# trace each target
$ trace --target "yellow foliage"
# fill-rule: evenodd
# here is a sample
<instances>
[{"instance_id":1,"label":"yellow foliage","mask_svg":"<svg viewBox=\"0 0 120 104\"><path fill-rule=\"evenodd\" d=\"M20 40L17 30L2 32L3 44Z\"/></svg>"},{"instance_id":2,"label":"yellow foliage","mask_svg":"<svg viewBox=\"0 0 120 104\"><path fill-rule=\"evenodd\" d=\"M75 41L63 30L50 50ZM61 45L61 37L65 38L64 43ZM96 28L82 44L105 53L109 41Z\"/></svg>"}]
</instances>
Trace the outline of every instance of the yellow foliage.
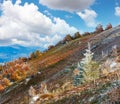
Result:
<instances>
[{"instance_id":1,"label":"yellow foliage","mask_svg":"<svg viewBox=\"0 0 120 104\"><path fill-rule=\"evenodd\" d=\"M16 70L16 72L18 75L19 76L23 79L24 78L26 78L26 74L25 70Z\"/></svg>"},{"instance_id":2,"label":"yellow foliage","mask_svg":"<svg viewBox=\"0 0 120 104\"><path fill-rule=\"evenodd\" d=\"M13 72L11 75L11 79L15 80L16 81L21 80L21 77L19 76L17 72Z\"/></svg>"},{"instance_id":3,"label":"yellow foliage","mask_svg":"<svg viewBox=\"0 0 120 104\"><path fill-rule=\"evenodd\" d=\"M45 93L47 94L42 94L41 93L40 98L43 99L49 100L54 98L55 96L55 95L51 93Z\"/></svg>"},{"instance_id":4,"label":"yellow foliage","mask_svg":"<svg viewBox=\"0 0 120 104\"><path fill-rule=\"evenodd\" d=\"M3 82L5 86L7 86L11 85L10 80L6 78L5 78L1 81Z\"/></svg>"}]
</instances>

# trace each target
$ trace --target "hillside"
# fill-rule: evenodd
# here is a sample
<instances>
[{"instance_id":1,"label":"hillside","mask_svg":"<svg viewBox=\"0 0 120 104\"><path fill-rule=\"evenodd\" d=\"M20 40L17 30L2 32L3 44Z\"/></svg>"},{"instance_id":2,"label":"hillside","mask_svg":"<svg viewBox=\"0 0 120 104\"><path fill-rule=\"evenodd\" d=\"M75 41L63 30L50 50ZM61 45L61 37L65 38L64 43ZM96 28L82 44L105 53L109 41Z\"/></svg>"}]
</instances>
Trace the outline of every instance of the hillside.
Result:
<instances>
[{"instance_id":1,"label":"hillside","mask_svg":"<svg viewBox=\"0 0 120 104\"><path fill-rule=\"evenodd\" d=\"M64 44L58 45L57 45L49 50L44 52L39 55L39 57L30 59L25 62L21 61L20 59L7 64L4 68L5 69L9 69L9 70L17 73L17 71L21 70L21 67L23 69L20 73L22 77L15 76L12 80L17 78L17 80L12 82L14 83L7 87L2 91L1 90L0 99L0 103L3 104L29 104L30 99L33 99L29 96L28 91L30 90L30 86L34 86L35 91L33 90L32 95L32 96L35 95L34 96L38 95L38 100L33 103L30 104L113 104L110 102L118 102L120 98L119 94L120 92L120 82L119 84L120 78L119 76L120 74L120 26L116 27L108 30L106 30L98 34L94 34L81 37L70 41ZM99 75L100 77L96 79L86 83L76 86L75 87L73 83L74 71L76 68L77 63L82 61L81 60L86 56L83 55L88 47L88 42L89 42L91 46L91 50L94 54L93 56L93 60L99 64L99 68L98 69L102 70ZM44 81L43 88L43 90L46 85L48 87L46 88L49 93L39 92L42 87L41 83L43 83ZM4 76L8 75L8 70L6 71L0 72L5 74L2 76ZM115 92L118 92L118 95L116 95L116 98L112 99L115 94ZM116 51L116 50L113 50L113 48L117 49L117 51L118 52L114 55ZM112 64L114 70L110 69ZM33 94L36 90L37 94Z\"/></svg>"}]
</instances>

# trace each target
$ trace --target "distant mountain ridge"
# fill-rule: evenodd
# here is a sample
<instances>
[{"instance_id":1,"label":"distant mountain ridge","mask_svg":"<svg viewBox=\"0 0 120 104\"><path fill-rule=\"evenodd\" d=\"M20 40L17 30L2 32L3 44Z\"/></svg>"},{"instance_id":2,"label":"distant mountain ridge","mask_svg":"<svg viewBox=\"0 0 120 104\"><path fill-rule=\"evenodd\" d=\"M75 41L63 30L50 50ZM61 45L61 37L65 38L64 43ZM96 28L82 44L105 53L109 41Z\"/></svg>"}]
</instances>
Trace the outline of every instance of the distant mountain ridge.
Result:
<instances>
[{"instance_id":1,"label":"distant mountain ridge","mask_svg":"<svg viewBox=\"0 0 120 104\"><path fill-rule=\"evenodd\" d=\"M38 50L43 51L44 49L40 47L26 47L19 45L15 44L17 45L2 46L0 46L0 63L2 63L10 61L20 57L28 57L29 56L31 52L33 52L38 49Z\"/></svg>"}]
</instances>

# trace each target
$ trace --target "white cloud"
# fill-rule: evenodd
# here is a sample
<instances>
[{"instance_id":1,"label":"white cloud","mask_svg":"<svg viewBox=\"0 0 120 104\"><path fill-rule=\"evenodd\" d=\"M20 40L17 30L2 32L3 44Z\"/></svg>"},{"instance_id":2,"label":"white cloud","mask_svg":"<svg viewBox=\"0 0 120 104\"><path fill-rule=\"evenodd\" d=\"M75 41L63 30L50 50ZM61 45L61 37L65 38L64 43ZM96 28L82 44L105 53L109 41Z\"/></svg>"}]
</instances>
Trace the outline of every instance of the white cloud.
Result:
<instances>
[{"instance_id":1,"label":"white cloud","mask_svg":"<svg viewBox=\"0 0 120 104\"><path fill-rule=\"evenodd\" d=\"M26 3L22 6L21 4L20 6L21 0L17 0L15 4L14 3L13 5L11 0L6 0L8 1L4 1L3 4L1 4L2 15L0 17L0 45L17 44L28 46L32 46L30 45L37 46L45 46L49 44L52 44L56 42L62 38L65 34L72 33L79 31L74 27L73 27L66 23L66 21L59 18L53 17L53 19L50 18L50 17L43 14L39 11L37 6L36 5L32 3L30 4Z\"/></svg>"},{"instance_id":2,"label":"white cloud","mask_svg":"<svg viewBox=\"0 0 120 104\"><path fill-rule=\"evenodd\" d=\"M16 0L16 4L21 4L21 0Z\"/></svg>"},{"instance_id":3,"label":"white cloud","mask_svg":"<svg viewBox=\"0 0 120 104\"><path fill-rule=\"evenodd\" d=\"M43 13L53 19L54 18L52 14L47 10L42 11L45 12Z\"/></svg>"},{"instance_id":4,"label":"white cloud","mask_svg":"<svg viewBox=\"0 0 120 104\"><path fill-rule=\"evenodd\" d=\"M115 7L115 14L116 16L120 16L120 7L116 6L118 7Z\"/></svg>"},{"instance_id":5,"label":"white cloud","mask_svg":"<svg viewBox=\"0 0 120 104\"><path fill-rule=\"evenodd\" d=\"M95 2L95 0L39 0L39 3L48 7L52 9L58 10L62 10L71 12L80 11L87 8Z\"/></svg>"},{"instance_id":6,"label":"white cloud","mask_svg":"<svg viewBox=\"0 0 120 104\"><path fill-rule=\"evenodd\" d=\"M54 23L55 21L54 27L53 25L54 31L53 32L58 34L58 33L62 34L66 33L65 34L69 33L73 33L74 30L75 32L75 28L74 27L70 27L69 24L65 24L67 23L63 20L59 18L54 18Z\"/></svg>"},{"instance_id":7,"label":"white cloud","mask_svg":"<svg viewBox=\"0 0 120 104\"><path fill-rule=\"evenodd\" d=\"M86 9L82 12L78 12L77 14L82 18L80 19L83 19L88 27L95 27L97 22L96 20L97 14L94 10L88 9Z\"/></svg>"}]
</instances>

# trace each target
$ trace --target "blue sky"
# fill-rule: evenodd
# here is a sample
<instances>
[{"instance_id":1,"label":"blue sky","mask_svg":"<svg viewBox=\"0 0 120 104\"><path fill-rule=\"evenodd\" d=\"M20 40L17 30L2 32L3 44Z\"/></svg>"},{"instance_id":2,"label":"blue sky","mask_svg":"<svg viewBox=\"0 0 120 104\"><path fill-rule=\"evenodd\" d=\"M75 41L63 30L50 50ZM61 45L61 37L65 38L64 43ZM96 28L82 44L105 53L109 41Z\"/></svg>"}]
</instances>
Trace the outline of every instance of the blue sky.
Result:
<instances>
[{"instance_id":1,"label":"blue sky","mask_svg":"<svg viewBox=\"0 0 120 104\"><path fill-rule=\"evenodd\" d=\"M90 32L95 30L95 28L98 24L102 24L104 28L108 23L110 23L114 26L115 26L119 25L120 21L120 0L0 0L0 46L12 45L16 44L29 47L30 46L39 46L45 48L47 48L49 45L57 43L60 40L67 34L71 34L72 36L75 32L79 31L81 33L88 31Z\"/></svg>"}]
</instances>

